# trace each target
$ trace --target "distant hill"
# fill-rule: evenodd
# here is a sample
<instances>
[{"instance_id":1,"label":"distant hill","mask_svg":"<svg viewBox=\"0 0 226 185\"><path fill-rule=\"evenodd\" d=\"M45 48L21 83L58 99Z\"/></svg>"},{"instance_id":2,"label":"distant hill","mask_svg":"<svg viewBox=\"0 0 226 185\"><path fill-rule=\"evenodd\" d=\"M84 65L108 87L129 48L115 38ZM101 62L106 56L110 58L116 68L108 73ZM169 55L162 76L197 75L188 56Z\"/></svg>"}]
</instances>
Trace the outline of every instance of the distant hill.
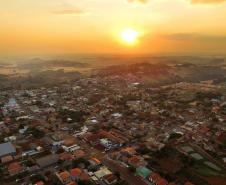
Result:
<instances>
[{"instance_id":1,"label":"distant hill","mask_svg":"<svg viewBox=\"0 0 226 185\"><path fill-rule=\"evenodd\" d=\"M18 63L18 68L22 69L35 70L45 70L50 68L61 67L69 67L82 68L89 67L89 64L80 62L65 60L44 60L39 58L35 58L35 59L30 60L23 63Z\"/></svg>"},{"instance_id":2,"label":"distant hill","mask_svg":"<svg viewBox=\"0 0 226 185\"><path fill-rule=\"evenodd\" d=\"M215 66L197 65L193 63L192 64L188 63L177 64L175 65L159 64L141 63L137 63L139 64L124 65L112 66L108 67L98 70L96 74L102 76L109 76L116 75L125 76L129 74L132 74L140 79L144 80L145 79L148 81L152 80L159 84L181 82L183 81L188 82L198 82L208 80L220 81L223 82L223 81L226 77L226 69L220 66Z\"/></svg>"}]
</instances>

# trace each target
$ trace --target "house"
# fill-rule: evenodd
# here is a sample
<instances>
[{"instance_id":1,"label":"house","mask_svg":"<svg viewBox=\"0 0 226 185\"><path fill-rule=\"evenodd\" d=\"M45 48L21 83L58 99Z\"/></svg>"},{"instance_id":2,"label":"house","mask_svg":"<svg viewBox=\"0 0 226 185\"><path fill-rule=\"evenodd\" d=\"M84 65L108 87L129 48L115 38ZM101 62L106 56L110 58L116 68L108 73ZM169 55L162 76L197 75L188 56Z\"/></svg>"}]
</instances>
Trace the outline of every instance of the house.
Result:
<instances>
[{"instance_id":1,"label":"house","mask_svg":"<svg viewBox=\"0 0 226 185\"><path fill-rule=\"evenodd\" d=\"M72 154L68 153L63 153L59 154L59 157L61 161L69 161L74 159L72 158L74 158Z\"/></svg>"},{"instance_id":2,"label":"house","mask_svg":"<svg viewBox=\"0 0 226 185\"><path fill-rule=\"evenodd\" d=\"M87 155L86 154L83 150L77 150L75 151L74 151L73 155L77 158L81 158Z\"/></svg>"},{"instance_id":3,"label":"house","mask_svg":"<svg viewBox=\"0 0 226 185\"><path fill-rule=\"evenodd\" d=\"M35 185L44 185L44 182L43 181L39 181L34 184Z\"/></svg>"},{"instance_id":4,"label":"house","mask_svg":"<svg viewBox=\"0 0 226 185\"><path fill-rule=\"evenodd\" d=\"M22 172L23 172L23 167L20 163L16 162L12 162L14 163L10 163L8 167L8 171L11 177L12 176L18 174Z\"/></svg>"},{"instance_id":5,"label":"house","mask_svg":"<svg viewBox=\"0 0 226 185\"><path fill-rule=\"evenodd\" d=\"M8 155L1 158L1 163L6 164L4 163L8 163L12 161L13 161L13 157L10 155Z\"/></svg>"},{"instance_id":6,"label":"house","mask_svg":"<svg viewBox=\"0 0 226 185\"><path fill-rule=\"evenodd\" d=\"M17 137L16 139L16 136L13 135L5 138L4 137L4 141L7 142L11 142L16 141Z\"/></svg>"},{"instance_id":7,"label":"house","mask_svg":"<svg viewBox=\"0 0 226 185\"><path fill-rule=\"evenodd\" d=\"M148 176L149 178L150 173L151 175L151 170L148 169L148 168L141 166L136 169L136 174L144 178L145 180Z\"/></svg>"},{"instance_id":8,"label":"house","mask_svg":"<svg viewBox=\"0 0 226 185\"><path fill-rule=\"evenodd\" d=\"M168 185L168 181L160 176L158 173L152 172L154 173L151 173L150 177L149 175L149 180L155 185Z\"/></svg>"},{"instance_id":9,"label":"house","mask_svg":"<svg viewBox=\"0 0 226 185\"><path fill-rule=\"evenodd\" d=\"M118 180L118 179L115 175L111 174L107 175L106 174L103 178L103 180L107 185L111 185L116 183Z\"/></svg>"},{"instance_id":10,"label":"house","mask_svg":"<svg viewBox=\"0 0 226 185\"><path fill-rule=\"evenodd\" d=\"M81 148L80 147L80 146L77 145L75 141L75 138L73 137L68 137L66 138L65 138L62 144L62 148L67 152L73 152Z\"/></svg>"},{"instance_id":11,"label":"house","mask_svg":"<svg viewBox=\"0 0 226 185\"><path fill-rule=\"evenodd\" d=\"M76 142L75 137L69 136L71 137L66 137L63 142L63 146L64 145L68 147L76 144Z\"/></svg>"},{"instance_id":12,"label":"house","mask_svg":"<svg viewBox=\"0 0 226 185\"><path fill-rule=\"evenodd\" d=\"M125 148L121 150L121 154L126 155L130 155L131 156L135 154L136 154L136 152L135 148L131 147L126 147L128 148Z\"/></svg>"},{"instance_id":13,"label":"house","mask_svg":"<svg viewBox=\"0 0 226 185\"><path fill-rule=\"evenodd\" d=\"M128 163L133 166L137 167L145 165L146 162L139 156L133 156L128 159Z\"/></svg>"},{"instance_id":14,"label":"house","mask_svg":"<svg viewBox=\"0 0 226 185\"><path fill-rule=\"evenodd\" d=\"M79 178L82 172L79 168L73 168L75 169L71 169L70 172L71 179L74 181L77 181Z\"/></svg>"},{"instance_id":15,"label":"house","mask_svg":"<svg viewBox=\"0 0 226 185\"><path fill-rule=\"evenodd\" d=\"M80 145L79 147L76 143L75 145L69 146L62 145L62 148L67 152L73 152L79 149L80 149Z\"/></svg>"},{"instance_id":16,"label":"house","mask_svg":"<svg viewBox=\"0 0 226 185\"><path fill-rule=\"evenodd\" d=\"M103 138L101 139L100 140L100 144L106 148L108 149L112 147L111 146L114 144L107 138Z\"/></svg>"},{"instance_id":17,"label":"house","mask_svg":"<svg viewBox=\"0 0 226 185\"><path fill-rule=\"evenodd\" d=\"M92 166L96 166L101 164L101 163L97 158L93 157L90 159L89 160L89 161Z\"/></svg>"},{"instance_id":18,"label":"house","mask_svg":"<svg viewBox=\"0 0 226 185\"><path fill-rule=\"evenodd\" d=\"M67 171L62 171L64 172L56 173L56 175L59 180L63 185L67 184L71 182L70 173Z\"/></svg>"},{"instance_id":19,"label":"house","mask_svg":"<svg viewBox=\"0 0 226 185\"><path fill-rule=\"evenodd\" d=\"M98 170L99 171L94 172L95 177L100 180L102 178L107 175L112 174L112 173L107 167L103 167Z\"/></svg>"},{"instance_id":20,"label":"house","mask_svg":"<svg viewBox=\"0 0 226 185\"><path fill-rule=\"evenodd\" d=\"M44 139L43 139L46 145L48 146L52 145L50 146L61 146L62 145L64 141L62 140L61 139L61 138L56 135L53 135L49 136L44 137Z\"/></svg>"},{"instance_id":21,"label":"house","mask_svg":"<svg viewBox=\"0 0 226 185\"><path fill-rule=\"evenodd\" d=\"M8 142L0 144L0 158L8 155L16 155L16 150L14 146L13 146L11 142Z\"/></svg>"},{"instance_id":22,"label":"house","mask_svg":"<svg viewBox=\"0 0 226 185\"><path fill-rule=\"evenodd\" d=\"M70 183L66 184L67 185L79 185L75 182L68 182Z\"/></svg>"},{"instance_id":23,"label":"house","mask_svg":"<svg viewBox=\"0 0 226 185\"><path fill-rule=\"evenodd\" d=\"M83 171L80 175L79 179L83 181L89 181L90 180L90 176L85 172Z\"/></svg>"},{"instance_id":24,"label":"house","mask_svg":"<svg viewBox=\"0 0 226 185\"><path fill-rule=\"evenodd\" d=\"M44 157L37 159L36 162L40 168L45 168L55 164L59 161L59 155L55 154L51 154L49 155L48 155Z\"/></svg>"}]
</instances>

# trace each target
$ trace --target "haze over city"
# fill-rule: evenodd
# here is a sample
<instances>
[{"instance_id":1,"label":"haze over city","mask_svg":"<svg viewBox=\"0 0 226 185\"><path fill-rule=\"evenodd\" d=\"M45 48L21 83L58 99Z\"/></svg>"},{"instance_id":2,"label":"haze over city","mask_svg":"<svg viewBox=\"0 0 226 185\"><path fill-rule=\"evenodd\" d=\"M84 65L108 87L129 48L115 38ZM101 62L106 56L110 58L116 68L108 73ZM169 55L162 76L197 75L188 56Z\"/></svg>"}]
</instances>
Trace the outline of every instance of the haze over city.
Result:
<instances>
[{"instance_id":1,"label":"haze over city","mask_svg":"<svg viewBox=\"0 0 226 185\"><path fill-rule=\"evenodd\" d=\"M0 0L0 185L226 185L226 0Z\"/></svg>"}]
</instances>

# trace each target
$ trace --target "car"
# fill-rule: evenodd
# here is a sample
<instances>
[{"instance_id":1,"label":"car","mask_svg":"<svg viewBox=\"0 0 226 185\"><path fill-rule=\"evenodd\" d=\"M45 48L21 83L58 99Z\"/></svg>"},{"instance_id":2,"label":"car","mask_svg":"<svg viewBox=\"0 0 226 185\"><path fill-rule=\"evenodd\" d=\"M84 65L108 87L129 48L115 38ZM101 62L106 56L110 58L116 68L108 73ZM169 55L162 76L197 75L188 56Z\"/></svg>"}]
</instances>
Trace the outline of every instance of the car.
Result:
<instances>
[{"instance_id":1,"label":"car","mask_svg":"<svg viewBox=\"0 0 226 185\"><path fill-rule=\"evenodd\" d=\"M15 182L18 183L23 181L23 179L16 179Z\"/></svg>"},{"instance_id":2,"label":"car","mask_svg":"<svg viewBox=\"0 0 226 185\"><path fill-rule=\"evenodd\" d=\"M58 169L59 167L60 166L55 166L54 169Z\"/></svg>"}]
</instances>

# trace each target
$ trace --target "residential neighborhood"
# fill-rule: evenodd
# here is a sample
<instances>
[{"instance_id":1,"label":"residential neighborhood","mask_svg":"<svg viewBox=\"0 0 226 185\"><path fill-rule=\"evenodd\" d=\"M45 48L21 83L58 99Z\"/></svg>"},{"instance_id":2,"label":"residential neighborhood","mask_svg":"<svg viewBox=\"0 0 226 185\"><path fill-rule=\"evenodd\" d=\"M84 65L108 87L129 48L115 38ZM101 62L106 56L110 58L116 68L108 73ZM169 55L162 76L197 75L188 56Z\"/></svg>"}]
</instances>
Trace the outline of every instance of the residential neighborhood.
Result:
<instances>
[{"instance_id":1,"label":"residential neighborhood","mask_svg":"<svg viewBox=\"0 0 226 185\"><path fill-rule=\"evenodd\" d=\"M73 185L87 184L114 185L174 185L224 185L226 181L225 171L226 163L225 143L226 139L226 101L225 86L205 82L195 83L182 82L158 87L147 88L140 79L131 74L121 76L113 75L103 76L97 75L52 87L42 87L37 89L13 90L0 91L0 109L1 115L0 120L1 136L0 153L1 163L0 174L1 184L21 184L42 185L46 184Z\"/></svg>"}]
</instances>

